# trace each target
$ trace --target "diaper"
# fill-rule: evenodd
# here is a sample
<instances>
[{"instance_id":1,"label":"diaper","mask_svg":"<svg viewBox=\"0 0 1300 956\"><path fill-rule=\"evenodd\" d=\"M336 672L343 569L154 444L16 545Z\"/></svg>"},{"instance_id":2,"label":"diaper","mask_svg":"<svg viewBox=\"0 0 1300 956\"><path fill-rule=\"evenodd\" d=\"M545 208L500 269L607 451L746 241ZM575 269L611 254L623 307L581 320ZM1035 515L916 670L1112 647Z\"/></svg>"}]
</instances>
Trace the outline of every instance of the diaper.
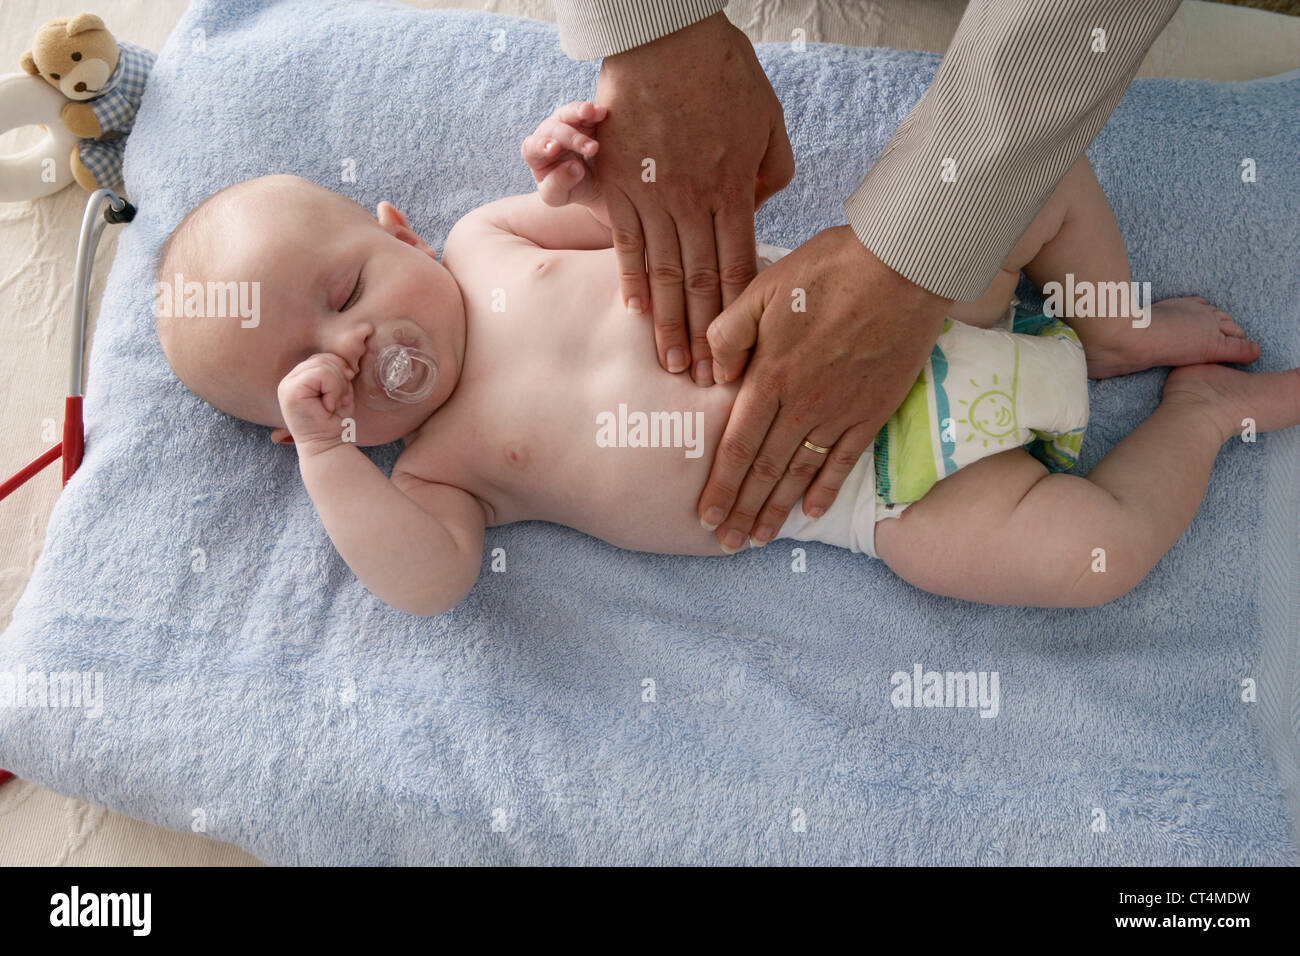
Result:
<instances>
[{"instance_id":1,"label":"diaper","mask_svg":"<svg viewBox=\"0 0 1300 956\"><path fill-rule=\"evenodd\" d=\"M913 387L851 471L831 508L819 520L805 517L800 500L776 537L832 544L875 557L874 530L878 521L900 517L909 505L922 497L936 482L979 459L1021 446L1053 472L1067 471L1077 462L1089 414L1086 357L1076 333L1061 321L1025 310L1014 299L1000 327L980 329L946 317L936 342ZM788 251L759 243L759 256L774 261Z\"/></svg>"}]
</instances>

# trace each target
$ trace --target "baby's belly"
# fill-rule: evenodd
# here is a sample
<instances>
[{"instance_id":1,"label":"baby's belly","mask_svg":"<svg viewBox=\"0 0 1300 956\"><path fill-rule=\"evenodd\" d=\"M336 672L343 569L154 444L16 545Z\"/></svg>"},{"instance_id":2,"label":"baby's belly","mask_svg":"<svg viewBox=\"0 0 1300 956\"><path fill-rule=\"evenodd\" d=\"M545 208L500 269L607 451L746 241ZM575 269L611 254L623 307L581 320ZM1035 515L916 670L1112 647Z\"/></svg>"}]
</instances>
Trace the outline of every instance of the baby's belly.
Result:
<instances>
[{"instance_id":1,"label":"baby's belly","mask_svg":"<svg viewBox=\"0 0 1300 956\"><path fill-rule=\"evenodd\" d=\"M587 500L564 504L551 518L622 547L645 551L686 554L721 554L715 536L700 526L696 505L712 466L721 425L712 426L704 409L639 409L626 405L604 414L599 438L588 454Z\"/></svg>"},{"instance_id":2,"label":"baby's belly","mask_svg":"<svg viewBox=\"0 0 1300 956\"><path fill-rule=\"evenodd\" d=\"M717 445L731 407L734 388L715 386L705 391L690 383L687 389L660 389L655 397L638 389L624 389L604 403L590 407L585 432L566 442L555 473L524 491L523 506L538 518L564 524L624 548L654 552L688 554L721 554L715 536L700 526L696 505L712 466ZM675 402L663 400L679 392L683 400Z\"/></svg>"}]
</instances>

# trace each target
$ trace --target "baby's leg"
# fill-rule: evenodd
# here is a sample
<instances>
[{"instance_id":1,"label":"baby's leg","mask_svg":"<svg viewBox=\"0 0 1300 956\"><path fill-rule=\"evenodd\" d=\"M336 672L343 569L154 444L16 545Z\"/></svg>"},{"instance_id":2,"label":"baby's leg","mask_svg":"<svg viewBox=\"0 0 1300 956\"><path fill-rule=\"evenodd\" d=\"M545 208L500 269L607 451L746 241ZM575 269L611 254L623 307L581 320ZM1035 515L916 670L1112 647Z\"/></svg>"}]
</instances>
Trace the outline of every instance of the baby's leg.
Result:
<instances>
[{"instance_id":1,"label":"baby's leg","mask_svg":"<svg viewBox=\"0 0 1300 956\"><path fill-rule=\"evenodd\" d=\"M999 272L979 299L972 301L954 301L950 306L947 314L956 321L986 329L1006 318L1011 299L1019 282L1021 271L1060 230L1064 222L1069 204L1068 195L1059 187L1034 219L1008 255Z\"/></svg>"},{"instance_id":2,"label":"baby's leg","mask_svg":"<svg viewBox=\"0 0 1300 956\"><path fill-rule=\"evenodd\" d=\"M882 560L904 580L933 593L984 603L1058 607L1096 606L1118 598L1134 588L1185 531L1200 506L1218 449L1240 431L1242 418L1253 417L1260 432L1300 425L1300 369L1271 373L1245 373L1216 364L1174 368L1166 381L1162 402L1152 414L1084 476L1050 474L1038 461L1019 449L984 458L943 479L895 520L880 521L875 530L875 547ZM1098 548L1104 550L1105 572L1100 567Z\"/></svg>"},{"instance_id":3,"label":"baby's leg","mask_svg":"<svg viewBox=\"0 0 1300 956\"><path fill-rule=\"evenodd\" d=\"M1091 378L1103 378L1153 367L1225 362L1248 363L1259 357L1259 348L1227 314L1213 307L1202 296L1167 299L1153 304L1149 315L1142 315L1140 303L1134 299L1125 244L1109 203L1085 155L1067 172L1048 204L1048 222L1060 223L1021 268L1041 291L1048 282L1060 283L1062 306L1071 274L1074 289L1090 289L1093 297L1092 316L1073 316L1063 308L1061 318L1075 330L1084 346ZM1039 237L1026 235L1032 242Z\"/></svg>"},{"instance_id":4,"label":"baby's leg","mask_svg":"<svg viewBox=\"0 0 1300 956\"><path fill-rule=\"evenodd\" d=\"M1094 294L1094 318L1064 314L1060 317L1075 330L1085 348L1090 378L1104 378L1158 366L1221 362L1250 363L1260 352L1230 317L1199 297L1173 298L1153 304L1147 327L1133 327L1133 319L1146 323L1135 307L1139 304L1110 284L1123 283L1131 294L1131 276L1124 242L1108 201L1084 155L1071 168L1015 246L986 292L976 302L953 302L948 314L955 320L986 328L1003 318L1023 270L1040 290L1049 282L1060 283L1063 295L1069 274L1076 290L1090 284ZM1098 298L1108 307L1115 303L1117 316L1095 317Z\"/></svg>"}]
</instances>

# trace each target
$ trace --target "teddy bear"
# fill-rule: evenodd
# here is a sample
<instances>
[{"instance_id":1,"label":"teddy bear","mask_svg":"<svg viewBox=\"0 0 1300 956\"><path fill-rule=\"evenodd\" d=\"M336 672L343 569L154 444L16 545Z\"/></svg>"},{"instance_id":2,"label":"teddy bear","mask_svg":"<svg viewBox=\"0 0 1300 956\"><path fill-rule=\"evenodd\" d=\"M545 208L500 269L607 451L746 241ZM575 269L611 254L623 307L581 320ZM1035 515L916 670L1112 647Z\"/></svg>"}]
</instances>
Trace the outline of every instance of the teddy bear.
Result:
<instances>
[{"instance_id":1,"label":"teddy bear","mask_svg":"<svg viewBox=\"0 0 1300 956\"><path fill-rule=\"evenodd\" d=\"M74 178L88 193L102 187L122 192L122 162L125 145L156 56L153 52L125 41L116 40L99 17L86 12L76 16L53 19L39 28L31 49L23 54L19 65L26 74L41 77L71 101L63 106L60 117L69 131L83 139L72 151L70 164Z\"/></svg>"}]
</instances>

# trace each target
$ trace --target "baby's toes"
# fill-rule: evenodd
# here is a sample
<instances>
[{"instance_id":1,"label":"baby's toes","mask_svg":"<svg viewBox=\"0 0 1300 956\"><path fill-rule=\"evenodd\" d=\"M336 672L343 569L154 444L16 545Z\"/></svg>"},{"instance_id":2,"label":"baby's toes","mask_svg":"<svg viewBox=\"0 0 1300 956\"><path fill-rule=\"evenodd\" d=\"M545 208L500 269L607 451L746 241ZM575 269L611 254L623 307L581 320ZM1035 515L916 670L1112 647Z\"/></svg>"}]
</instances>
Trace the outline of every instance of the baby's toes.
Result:
<instances>
[{"instance_id":1,"label":"baby's toes","mask_svg":"<svg viewBox=\"0 0 1300 956\"><path fill-rule=\"evenodd\" d=\"M1246 338L1246 333L1231 317L1225 313L1220 312L1220 322L1219 326L1222 333L1229 336L1242 339Z\"/></svg>"},{"instance_id":2,"label":"baby's toes","mask_svg":"<svg viewBox=\"0 0 1300 956\"><path fill-rule=\"evenodd\" d=\"M1239 335L1232 335L1226 334L1220 338L1216 357L1209 360L1215 362L1225 362L1247 364L1259 357L1260 351L1258 344L1246 338L1244 332Z\"/></svg>"}]
</instances>

